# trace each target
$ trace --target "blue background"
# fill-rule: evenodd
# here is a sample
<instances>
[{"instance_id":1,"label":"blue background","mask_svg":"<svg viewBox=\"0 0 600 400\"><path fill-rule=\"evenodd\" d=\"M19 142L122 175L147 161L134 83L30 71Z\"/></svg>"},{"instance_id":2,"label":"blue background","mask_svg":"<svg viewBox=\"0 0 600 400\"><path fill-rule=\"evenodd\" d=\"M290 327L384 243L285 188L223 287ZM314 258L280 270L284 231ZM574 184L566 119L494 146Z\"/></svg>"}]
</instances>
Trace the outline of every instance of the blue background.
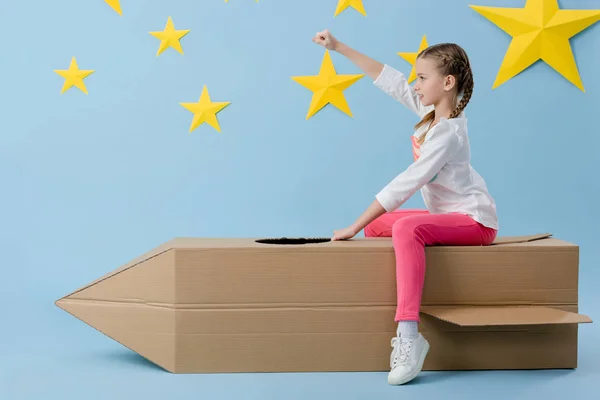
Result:
<instances>
[{"instance_id":1,"label":"blue background","mask_svg":"<svg viewBox=\"0 0 600 400\"><path fill-rule=\"evenodd\" d=\"M316 32L328 27L341 40L376 59L408 73L411 67L395 53L416 51L424 33L430 42L455 41L468 50L475 73L475 93L466 111L469 118L473 166L483 175L498 204L502 236L549 232L581 246L580 311L597 320L599 265L597 234L599 185L596 172L600 141L595 121L600 103L600 24L594 25L570 40L586 91L582 92L541 61L493 91L492 85L511 38L467 5L524 7L524 0L410 0L365 0L367 18L350 8L334 19L336 0L231 0L122 0L123 18L100 0L27 1L0 2L4 30L0 68L0 164L2 224L1 236L3 321L0 331L0 399L243 398L268 399L338 398L381 399L417 396L516 398L577 396L588 399L600 376L599 322L580 326L580 365L576 371L424 372L413 384L401 387L388 386L385 373L170 375L57 308L53 301L175 236L239 237L328 236L353 222L374 199L374 194L411 163L410 137L416 117L373 86L367 75L345 91L354 119L331 106L305 121L312 93L291 80L291 76L318 74L324 50L310 40ZM218 115L222 134L205 124L188 134L192 116L178 102L197 102L205 83L213 100L233 102ZM185 56L171 49L156 57L159 41L147 33L163 29L169 15L178 29L192 29L181 41ZM52 71L67 68L73 55L81 68L97 70L85 80L89 96L74 88L60 96L63 79ZM342 55L331 53L338 74L362 72ZM600 0L561 0L561 8L600 9ZM403 207L424 207L419 193Z\"/></svg>"}]
</instances>

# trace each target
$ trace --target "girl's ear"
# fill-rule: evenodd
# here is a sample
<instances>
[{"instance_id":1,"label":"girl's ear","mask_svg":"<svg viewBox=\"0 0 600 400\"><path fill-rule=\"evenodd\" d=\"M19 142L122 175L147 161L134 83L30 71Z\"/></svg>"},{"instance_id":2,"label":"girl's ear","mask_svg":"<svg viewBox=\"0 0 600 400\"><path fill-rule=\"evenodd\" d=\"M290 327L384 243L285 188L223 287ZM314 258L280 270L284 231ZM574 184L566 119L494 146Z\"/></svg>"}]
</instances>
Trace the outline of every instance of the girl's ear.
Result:
<instances>
[{"instance_id":1,"label":"girl's ear","mask_svg":"<svg viewBox=\"0 0 600 400\"><path fill-rule=\"evenodd\" d=\"M452 75L447 75L444 79L444 89L445 91L449 91L453 89L456 83L456 80L454 76Z\"/></svg>"}]
</instances>

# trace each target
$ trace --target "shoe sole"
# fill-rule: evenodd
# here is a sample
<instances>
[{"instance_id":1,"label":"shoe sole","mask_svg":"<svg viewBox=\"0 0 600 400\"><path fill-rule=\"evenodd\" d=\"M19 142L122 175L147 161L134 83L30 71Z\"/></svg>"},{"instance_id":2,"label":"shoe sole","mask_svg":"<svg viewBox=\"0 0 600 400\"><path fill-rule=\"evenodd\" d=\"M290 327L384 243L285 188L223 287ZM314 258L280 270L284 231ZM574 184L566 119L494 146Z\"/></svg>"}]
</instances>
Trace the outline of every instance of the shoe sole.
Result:
<instances>
[{"instance_id":1,"label":"shoe sole","mask_svg":"<svg viewBox=\"0 0 600 400\"><path fill-rule=\"evenodd\" d=\"M421 372L425 359L430 347L429 343L426 340L424 350L422 353L416 368L412 373L400 380L396 381L388 379L388 383L392 385L401 385L407 383L412 380Z\"/></svg>"}]
</instances>

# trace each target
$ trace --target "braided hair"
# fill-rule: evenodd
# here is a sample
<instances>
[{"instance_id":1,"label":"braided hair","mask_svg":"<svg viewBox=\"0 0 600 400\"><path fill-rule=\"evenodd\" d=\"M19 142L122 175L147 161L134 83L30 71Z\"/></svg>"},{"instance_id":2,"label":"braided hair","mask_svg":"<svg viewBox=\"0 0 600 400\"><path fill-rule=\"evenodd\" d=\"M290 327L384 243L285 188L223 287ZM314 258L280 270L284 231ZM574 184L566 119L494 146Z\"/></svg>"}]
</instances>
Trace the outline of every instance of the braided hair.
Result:
<instances>
[{"instance_id":1,"label":"braided hair","mask_svg":"<svg viewBox=\"0 0 600 400\"><path fill-rule=\"evenodd\" d=\"M425 49L419 54L417 58L431 58L435 60L440 74L444 76L451 75L455 77L456 81L456 92L461 98L456 107L451 113L449 119L458 117L466 107L472 96L474 85L473 75L469 59L464 49L458 45L453 43L441 43L429 47ZM414 127L417 129L423 125L433 121L436 111L432 110ZM424 141L427 131L419 139L420 144Z\"/></svg>"}]
</instances>

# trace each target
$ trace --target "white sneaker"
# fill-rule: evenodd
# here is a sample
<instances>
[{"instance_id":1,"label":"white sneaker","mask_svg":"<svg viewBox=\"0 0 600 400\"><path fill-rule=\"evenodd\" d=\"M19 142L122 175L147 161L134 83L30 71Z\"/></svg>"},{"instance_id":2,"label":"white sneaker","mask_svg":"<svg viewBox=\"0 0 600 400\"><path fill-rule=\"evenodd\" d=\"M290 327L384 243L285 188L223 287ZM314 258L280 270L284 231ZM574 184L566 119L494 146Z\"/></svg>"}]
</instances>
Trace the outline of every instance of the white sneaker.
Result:
<instances>
[{"instance_id":1,"label":"white sneaker","mask_svg":"<svg viewBox=\"0 0 600 400\"><path fill-rule=\"evenodd\" d=\"M430 347L428 341L419 333L418 338L414 339L395 337L390 341L393 348L390 358L390 364L391 370L388 376L388 383L394 385L400 385L408 382L415 378L421 370L425 359Z\"/></svg>"}]
</instances>

